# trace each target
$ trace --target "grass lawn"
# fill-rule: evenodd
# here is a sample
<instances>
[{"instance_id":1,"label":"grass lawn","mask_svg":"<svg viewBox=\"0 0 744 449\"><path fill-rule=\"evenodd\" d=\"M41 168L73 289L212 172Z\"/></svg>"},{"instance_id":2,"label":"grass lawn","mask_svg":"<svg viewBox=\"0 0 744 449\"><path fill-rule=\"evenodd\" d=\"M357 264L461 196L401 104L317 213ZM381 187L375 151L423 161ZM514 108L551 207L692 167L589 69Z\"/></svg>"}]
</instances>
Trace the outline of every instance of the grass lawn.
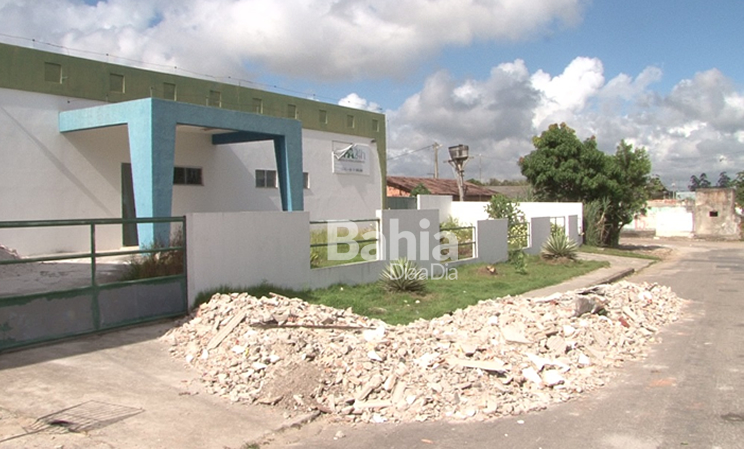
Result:
<instances>
[{"instance_id":1,"label":"grass lawn","mask_svg":"<svg viewBox=\"0 0 744 449\"><path fill-rule=\"evenodd\" d=\"M216 292L247 292L255 297L267 296L272 292L290 297L298 297L310 303L322 304L341 309L351 307L355 313L383 320L390 324L406 324L419 318L430 319L476 303L481 300L518 294L558 283L605 266L607 262L589 261L579 261L564 263L545 262L536 256L527 256L527 274L519 274L509 263L495 264L496 274L489 273L484 264L464 265L457 267L457 279L428 279L426 294L388 293L377 283L353 286L337 285L318 290L297 292L268 285L245 288L222 287ZM214 292L200 294L196 303L209 299Z\"/></svg>"}]
</instances>

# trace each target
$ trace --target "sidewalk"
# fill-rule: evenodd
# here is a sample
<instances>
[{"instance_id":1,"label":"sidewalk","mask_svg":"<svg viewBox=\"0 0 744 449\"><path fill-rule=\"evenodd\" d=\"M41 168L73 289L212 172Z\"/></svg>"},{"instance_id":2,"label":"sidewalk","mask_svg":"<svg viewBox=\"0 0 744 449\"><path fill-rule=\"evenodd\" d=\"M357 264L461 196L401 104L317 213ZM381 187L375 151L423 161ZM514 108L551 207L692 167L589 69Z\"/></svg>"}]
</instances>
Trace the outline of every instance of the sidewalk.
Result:
<instances>
[{"instance_id":1,"label":"sidewalk","mask_svg":"<svg viewBox=\"0 0 744 449\"><path fill-rule=\"evenodd\" d=\"M264 407L233 404L228 400L206 393L197 373L182 361L173 359L168 352L168 345L158 339L174 323L167 322L118 331L0 355L0 448L150 448L238 448L286 424L281 412Z\"/></svg>"},{"instance_id":2,"label":"sidewalk","mask_svg":"<svg viewBox=\"0 0 744 449\"><path fill-rule=\"evenodd\" d=\"M637 258L585 253L579 253L579 257L584 260L590 260L607 261L611 264L609 266L563 282L559 284L523 293L521 296L530 297L545 297L557 293L584 288L600 284L611 283L628 276L645 268L654 263L654 260Z\"/></svg>"}]
</instances>

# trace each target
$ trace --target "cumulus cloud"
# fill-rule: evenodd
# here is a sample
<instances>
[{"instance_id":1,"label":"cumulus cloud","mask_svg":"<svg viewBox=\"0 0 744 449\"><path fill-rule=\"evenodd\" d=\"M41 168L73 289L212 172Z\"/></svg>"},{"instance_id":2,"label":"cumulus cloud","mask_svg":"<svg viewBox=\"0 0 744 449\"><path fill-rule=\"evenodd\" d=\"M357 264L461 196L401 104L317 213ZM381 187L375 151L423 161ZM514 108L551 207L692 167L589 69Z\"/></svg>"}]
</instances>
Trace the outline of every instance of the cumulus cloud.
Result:
<instances>
[{"instance_id":1,"label":"cumulus cloud","mask_svg":"<svg viewBox=\"0 0 744 449\"><path fill-rule=\"evenodd\" d=\"M606 81L602 62L595 58L577 57L560 74L552 75L541 70L530 74L521 60L495 66L487 79L456 80L445 70L429 76L421 91L409 97L399 109L389 112L389 148L393 159L389 165L390 173L425 176L433 171L429 164L422 166L419 155L410 151L438 141L445 146L461 143L469 144L474 158L466 168L466 177L514 178L519 176L517 159L533 150L531 139L553 123L565 122L575 129L580 138L597 137L599 148L612 154L621 139L646 148L651 156L654 171L670 186L674 183L677 189L684 189L690 176L704 171L717 179L719 171L729 171L730 175L744 169L744 94L717 69L696 74L692 79L680 81L667 96L653 92L650 87L663 76L658 67L648 67L636 75L620 74Z\"/></svg>"},{"instance_id":2,"label":"cumulus cloud","mask_svg":"<svg viewBox=\"0 0 744 449\"><path fill-rule=\"evenodd\" d=\"M244 66L268 70L284 76L298 76L320 80L362 79L404 75L422 61L434 55L444 47L468 45L477 40L517 40L551 32L558 27L578 24L585 6L586 0L437 0L230 0L116 0L100 1L92 5L76 0L47 1L43 8L28 0L5 0L0 3L0 26L5 34L33 38L67 46L170 66L177 66L215 75L234 74Z\"/></svg>"},{"instance_id":3,"label":"cumulus cloud","mask_svg":"<svg viewBox=\"0 0 744 449\"><path fill-rule=\"evenodd\" d=\"M376 112L381 112L382 110L379 104L374 102L371 102L361 97L357 93L352 93L342 98L338 103L339 105L358 109L371 111Z\"/></svg>"}]
</instances>

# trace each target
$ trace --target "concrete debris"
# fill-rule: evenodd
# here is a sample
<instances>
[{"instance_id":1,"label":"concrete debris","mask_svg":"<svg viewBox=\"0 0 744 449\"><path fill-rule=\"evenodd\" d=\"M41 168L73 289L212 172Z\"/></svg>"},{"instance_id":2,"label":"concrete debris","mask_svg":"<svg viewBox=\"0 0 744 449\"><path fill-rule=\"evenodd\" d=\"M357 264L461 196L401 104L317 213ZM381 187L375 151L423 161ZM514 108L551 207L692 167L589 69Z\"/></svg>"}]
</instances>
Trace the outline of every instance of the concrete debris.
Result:
<instances>
[{"instance_id":1,"label":"concrete debris","mask_svg":"<svg viewBox=\"0 0 744 449\"><path fill-rule=\"evenodd\" d=\"M16 250L10 248L4 245L0 244L0 260L18 260L21 258Z\"/></svg>"},{"instance_id":2,"label":"concrete debris","mask_svg":"<svg viewBox=\"0 0 744 449\"><path fill-rule=\"evenodd\" d=\"M432 320L420 320L404 326L392 326L351 312L278 296L256 298L243 293L216 295L162 338L171 345L170 352L199 371L208 391L233 401L285 408L291 417L319 411L348 422L421 422L440 419L482 420L497 416L521 414L571 399L605 384L612 375L612 369L623 362L644 356L649 342L654 342L658 328L678 319L682 301L665 286L619 282L542 298L508 297L486 301Z\"/></svg>"}]
</instances>

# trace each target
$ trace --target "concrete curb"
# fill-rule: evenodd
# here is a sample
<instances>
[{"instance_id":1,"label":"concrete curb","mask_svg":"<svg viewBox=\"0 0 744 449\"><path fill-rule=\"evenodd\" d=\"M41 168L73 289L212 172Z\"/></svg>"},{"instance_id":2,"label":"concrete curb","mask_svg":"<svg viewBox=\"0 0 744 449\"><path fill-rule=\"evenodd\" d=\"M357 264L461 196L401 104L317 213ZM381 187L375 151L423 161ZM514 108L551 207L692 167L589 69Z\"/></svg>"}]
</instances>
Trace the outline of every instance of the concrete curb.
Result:
<instances>
[{"instance_id":1,"label":"concrete curb","mask_svg":"<svg viewBox=\"0 0 744 449\"><path fill-rule=\"evenodd\" d=\"M623 270L601 279L594 283L594 285L608 284L616 282L635 273L637 271L633 268L630 268Z\"/></svg>"}]
</instances>

